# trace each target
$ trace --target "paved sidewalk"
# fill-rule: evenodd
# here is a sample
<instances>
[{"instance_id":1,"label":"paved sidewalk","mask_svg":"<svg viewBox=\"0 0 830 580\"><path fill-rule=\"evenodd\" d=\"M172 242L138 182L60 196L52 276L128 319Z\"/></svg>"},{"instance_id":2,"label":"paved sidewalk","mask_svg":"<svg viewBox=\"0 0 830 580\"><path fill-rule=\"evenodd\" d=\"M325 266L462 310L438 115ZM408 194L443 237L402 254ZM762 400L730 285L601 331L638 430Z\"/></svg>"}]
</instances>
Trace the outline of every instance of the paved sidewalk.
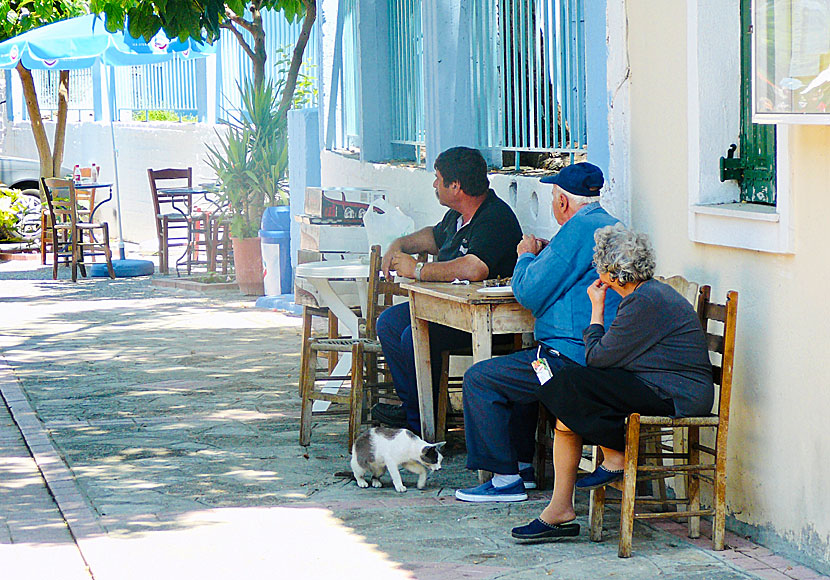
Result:
<instances>
[{"instance_id":1,"label":"paved sidewalk","mask_svg":"<svg viewBox=\"0 0 830 580\"><path fill-rule=\"evenodd\" d=\"M430 477L427 488L399 494L390 487L363 490L337 473L349 470L343 419L316 419L310 447L297 445L299 406L297 387L300 347L300 319L251 307L252 303L233 292L207 296L152 286L149 279L51 281L50 270L28 263L0 264L0 309L4 313L0 344L0 389L18 424L14 427L0 401L0 577L114 580L132 579L319 578L439 579L624 578L818 578L816 574L731 534L727 541L734 549L715 553L707 540L689 541L674 523L635 526L634 558L616 558L617 518L612 510L606 518L606 542L587 541L587 496L580 495L577 509L584 532L577 540L554 544L516 545L509 536L509 529L537 516L549 492L533 492L529 501L510 505L467 505L453 499L454 489L474 484L474 475L464 470L463 440L451 439L444 469ZM21 572L5 575L11 561ZM26 436L30 450L20 440L18 426ZM51 500L46 481L62 511Z\"/></svg>"}]
</instances>

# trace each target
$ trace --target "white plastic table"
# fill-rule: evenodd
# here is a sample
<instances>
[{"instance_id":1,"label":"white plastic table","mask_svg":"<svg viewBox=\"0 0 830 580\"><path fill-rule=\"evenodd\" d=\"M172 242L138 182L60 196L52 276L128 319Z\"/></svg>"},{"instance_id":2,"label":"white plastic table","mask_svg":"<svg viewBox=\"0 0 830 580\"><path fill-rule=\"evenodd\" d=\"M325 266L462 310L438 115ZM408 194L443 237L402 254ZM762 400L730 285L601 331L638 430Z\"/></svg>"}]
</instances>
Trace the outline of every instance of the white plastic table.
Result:
<instances>
[{"instance_id":1,"label":"white plastic table","mask_svg":"<svg viewBox=\"0 0 830 580\"><path fill-rule=\"evenodd\" d=\"M298 265L295 271L295 275L306 280L314 286L318 293L320 306L325 306L332 311L348 332L350 337L358 337L359 318L343 300L341 294L332 287L331 282L336 281L350 282L355 285L364 317L367 304L369 265L360 260L349 261L328 261L307 263ZM343 353L331 374L342 376L349 373L351 366L351 353ZM323 392L336 393L340 386L340 381L327 381L327 385L322 388ZM331 404L327 401L315 401L312 408L313 412L325 411Z\"/></svg>"}]
</instances>

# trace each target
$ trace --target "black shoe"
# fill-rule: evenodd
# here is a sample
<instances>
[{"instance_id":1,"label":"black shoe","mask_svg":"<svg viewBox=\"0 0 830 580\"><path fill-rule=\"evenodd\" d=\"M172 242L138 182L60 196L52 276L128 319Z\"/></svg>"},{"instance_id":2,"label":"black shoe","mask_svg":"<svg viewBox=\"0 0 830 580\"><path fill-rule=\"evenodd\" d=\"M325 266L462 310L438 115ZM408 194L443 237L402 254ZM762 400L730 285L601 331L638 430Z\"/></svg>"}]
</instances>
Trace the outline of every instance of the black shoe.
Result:
<instances>
[{"instance_id":1,"label":"black shoe","mask_svg":"<svg viewBox=\"0 0 830 580\"><path fill-rule=\"evenodd\" d=\"M407 428L406 413L402 406L383 403L378 403L371 408L371 415L373 419L388 427L397 428Z\"/></svg>"}]
</instances>

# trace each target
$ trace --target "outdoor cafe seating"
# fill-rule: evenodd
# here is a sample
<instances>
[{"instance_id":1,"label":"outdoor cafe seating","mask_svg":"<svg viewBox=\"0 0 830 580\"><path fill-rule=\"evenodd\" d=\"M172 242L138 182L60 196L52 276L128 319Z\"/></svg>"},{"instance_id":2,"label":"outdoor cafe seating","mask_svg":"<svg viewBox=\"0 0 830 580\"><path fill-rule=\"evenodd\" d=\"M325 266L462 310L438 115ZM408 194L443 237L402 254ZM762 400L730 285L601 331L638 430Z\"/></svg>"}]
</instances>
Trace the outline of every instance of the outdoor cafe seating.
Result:
<instances>
[{"instance_id":1,"label":"outdoor cafe seating","mask_svg":"<svg viewBox=\"0 0 830 580\"><path fill-rule=\"evenodd\" d=\"M174 266L183 261L189 275L194 266L203 265L207 268L209 264L210 252L209 248L212 238L210 213L194 210L193 197L194 197L192 167L183 169L171 168L157 170L147 169L154 210L154 216L159 248L159 271L164 274L169 273L170 263L170 249L177 248L184 248L179 258L174 260Z\"/></svg>"},{"instance_id":2,"label":"outdoor cafe seating","mask_svg":"<svg viewBox=\"0 0 830 580\"><path fill-rule=\"evenodd\" d=\"M53 255L53 279L57 279L58 267L61 262L72 266L72 281L76 281L79 268L83 277L87 276L85 258L98 255L105 256L109 277L114 279L115 275L112 264L112 256L109 244L109 231L107 222L97 224L81 219L91 215L93 206L89 196L79 196L76 190L74 181L54 178L42 178L42 185L49 216L51 238L51 247Z\"/></svg>"}]
</instances>

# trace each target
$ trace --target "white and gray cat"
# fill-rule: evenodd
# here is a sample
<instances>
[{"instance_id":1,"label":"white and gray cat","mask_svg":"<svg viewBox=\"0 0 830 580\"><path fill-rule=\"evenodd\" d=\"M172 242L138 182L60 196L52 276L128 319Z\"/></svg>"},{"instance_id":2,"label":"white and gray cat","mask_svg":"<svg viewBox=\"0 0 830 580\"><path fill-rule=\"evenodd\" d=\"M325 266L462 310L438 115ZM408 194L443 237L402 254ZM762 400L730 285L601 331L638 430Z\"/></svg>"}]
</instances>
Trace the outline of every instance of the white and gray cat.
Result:
<instances>
[{"instance_id":1,"label":"white and gray cat","mask_svg":"<svg viewBox=\"0 0 830 580\"><path fill-rule=\"evenodd\" d=\"M428 443L407 429L397 429L382 427L372 427L355 440L352 449L351 467L359 487L364 488L369 486L368 482L364 479L364 475L371 473L371 483L373 487L383 487L379 479L385 468L389 473L397 491L404 493L407 489L401 481L399 466L419 475L417 489L423 489L429 472L440 469L443 457L440 451L446 442L432 444Z\"/></svg>"}]
</instances>

